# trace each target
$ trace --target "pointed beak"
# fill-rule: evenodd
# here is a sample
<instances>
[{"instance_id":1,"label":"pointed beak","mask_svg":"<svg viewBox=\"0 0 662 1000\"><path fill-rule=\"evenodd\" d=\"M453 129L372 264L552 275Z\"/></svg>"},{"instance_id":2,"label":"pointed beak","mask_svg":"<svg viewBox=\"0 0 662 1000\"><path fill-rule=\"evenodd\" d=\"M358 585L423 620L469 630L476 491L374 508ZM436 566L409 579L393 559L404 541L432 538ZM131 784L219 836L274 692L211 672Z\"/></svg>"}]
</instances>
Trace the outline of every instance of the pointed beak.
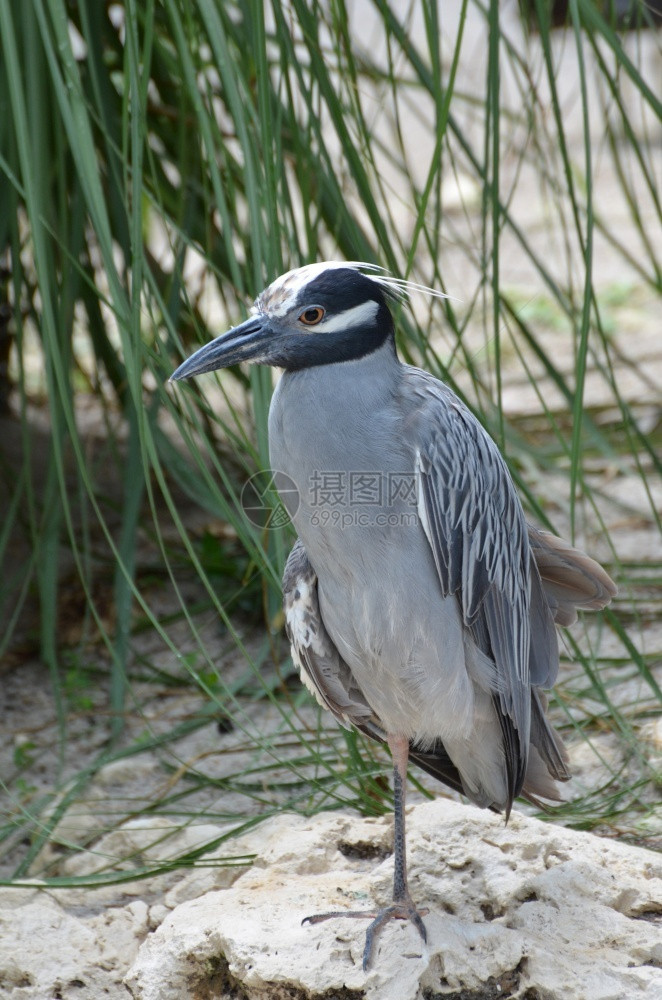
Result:
<instances>
[{"instance_id":1,"label":"pointed beak","mask_svg":"<svg viewBox=\"0 0 662 1000\"><path fill-rule=\"evenodd\" d=\"M170 381L177 381L237 364L246 361L260 361L267 356L269 343L272 333L266 316L257 315L250 318L243 323L198 349L192 356L180 365L170 377Z\"/></svg>"}]
</instances>

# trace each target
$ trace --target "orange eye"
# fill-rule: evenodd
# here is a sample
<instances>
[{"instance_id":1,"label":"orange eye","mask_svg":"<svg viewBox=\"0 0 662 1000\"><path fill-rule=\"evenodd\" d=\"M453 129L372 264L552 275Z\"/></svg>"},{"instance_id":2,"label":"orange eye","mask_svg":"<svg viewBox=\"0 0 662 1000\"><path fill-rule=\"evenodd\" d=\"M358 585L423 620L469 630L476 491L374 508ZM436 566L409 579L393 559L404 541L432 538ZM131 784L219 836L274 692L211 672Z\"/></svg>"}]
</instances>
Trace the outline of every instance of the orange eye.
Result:
<instances>
[{"instance_id":1,"label":"orange eye","mask_svg":"<svg viewBox=\"0 0 662 1000\"><path fill-rule=\"evenodd\" d=\"M298 317L300 322L310 326L318 324L323 318L325 314L325 310L319 306L312 306L303 311Z\"/></svg>"}]
</instances>

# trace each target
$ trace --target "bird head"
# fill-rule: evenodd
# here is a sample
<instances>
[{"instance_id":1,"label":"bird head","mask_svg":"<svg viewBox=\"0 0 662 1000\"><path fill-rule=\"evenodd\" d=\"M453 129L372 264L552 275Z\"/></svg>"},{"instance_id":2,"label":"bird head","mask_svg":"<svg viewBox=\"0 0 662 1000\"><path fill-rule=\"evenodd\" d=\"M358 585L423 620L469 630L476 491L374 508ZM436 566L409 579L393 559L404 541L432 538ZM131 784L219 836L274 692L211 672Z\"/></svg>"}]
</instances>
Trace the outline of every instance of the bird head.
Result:
<instances>
[{"instance_id":1,"label":"bird head","mask_svg":"<svg viewBox=\"0 0 662 1000\"><path fill-rule=\"evenodd\" d=\"M372 265L341 262L325 262L305 266L288 272L277 279L259 295L247 320L199 349L173 373L170 380L180 380L247 361L280 367L292 371L304 368L355 359L371 353L387 341L393 341L393 323L387 300L401 298L403 283L389 277ZM363 273L367 268L374 274Z\"/></svg>"}]
</instances>

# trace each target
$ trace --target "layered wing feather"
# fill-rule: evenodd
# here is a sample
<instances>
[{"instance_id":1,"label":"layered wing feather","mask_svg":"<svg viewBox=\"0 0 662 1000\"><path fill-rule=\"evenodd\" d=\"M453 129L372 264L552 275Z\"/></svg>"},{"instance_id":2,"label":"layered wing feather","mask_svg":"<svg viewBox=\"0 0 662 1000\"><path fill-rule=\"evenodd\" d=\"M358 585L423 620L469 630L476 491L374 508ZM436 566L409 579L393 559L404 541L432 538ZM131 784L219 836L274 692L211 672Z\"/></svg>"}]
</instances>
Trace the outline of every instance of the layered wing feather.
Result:
<instances>
[{"instance_id":1,"label":"layered wing feather","mask_svg":"<svg viewBox=\"0 0 662 1000\"><path fill-rule=\"evenodd\" d=\"M450 390L427 373L414 369L407 369L408 387L418 399L413 435L416 442L420 517L432 552L443 595L456 595L465 625L480 649L494 662L494 700L502 730L509 801L521 791L528 759L531 715L531 690L530 679L532 561L525 518L507 467L496 446L472 414ZM544 598L537 603L539 626L553 637L553 623Z\"/></svg>"},{"instance_id":2,"label":"layered wing feather","mask_svg":"<svg viewBox=\"0 0 662 1000\"><path fill-rule=\"evenodd\" d=\"M544 697L537 689L554 685L558 671L558 644L554 625L572 625L579 609L600 609L617 593L613 581L597 562L559 538L527 524L510 474L494 442L453 392L426 372L411 368L407 370L408 387L418 398L414 431L416 440L419 481L419 513L432 551L443 594L457 596L465 625L479 647L495 664L494 696L502 731L510 802L523 789L528 798L553 797L554 788L549 779L568 780L567 758L561 742L546 721Z\"/></svg>"}]
</instances>

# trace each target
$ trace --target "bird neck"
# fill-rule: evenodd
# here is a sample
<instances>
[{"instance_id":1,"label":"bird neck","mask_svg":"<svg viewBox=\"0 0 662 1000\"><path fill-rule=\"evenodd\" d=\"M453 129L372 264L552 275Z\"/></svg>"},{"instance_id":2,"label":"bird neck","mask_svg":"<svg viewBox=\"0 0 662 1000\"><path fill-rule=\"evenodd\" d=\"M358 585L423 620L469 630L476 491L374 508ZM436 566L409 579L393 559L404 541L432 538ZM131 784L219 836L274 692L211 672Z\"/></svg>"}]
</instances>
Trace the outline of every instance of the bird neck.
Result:
<instances>
[{"instance_id":1,"label":"bird neck","mask_svg":"<svg viewBox=\"0 0 662 1000\"><path fill-rule=\"evenodd\" d=\"M402 365L397 355L394 338L390 337L370 351L329 360L315 364L284 370L281 381L295 392L306 398L310 394L313 399L330 401L335 398L342 405L348 404L353 397L369 397L374 393L378 395L387 393L400 376Z\"/></svg>"},{"instance_id":2,"label":"bird neck","mask_svg":"<svg viewBox=\"0 0 662 1000\"><path fill-rule=\"evenodd\" d=\"M371 470L381 467L384 456L376 459L372 444L384 434L396 445L389 448L388 460L405 469L410 468L404 457L397 453L397 438L389 430L393 421L398 419L399 407L393 403L400 398L404 368L390 343L383 345L368 356L318 367L312 367L292 372L284 371L272 398L269 419L269 437L272 468L283 471L303 488L315 471L329 471L346 469L351 456L351 468Z\"/></svg>"}]
</instances>

